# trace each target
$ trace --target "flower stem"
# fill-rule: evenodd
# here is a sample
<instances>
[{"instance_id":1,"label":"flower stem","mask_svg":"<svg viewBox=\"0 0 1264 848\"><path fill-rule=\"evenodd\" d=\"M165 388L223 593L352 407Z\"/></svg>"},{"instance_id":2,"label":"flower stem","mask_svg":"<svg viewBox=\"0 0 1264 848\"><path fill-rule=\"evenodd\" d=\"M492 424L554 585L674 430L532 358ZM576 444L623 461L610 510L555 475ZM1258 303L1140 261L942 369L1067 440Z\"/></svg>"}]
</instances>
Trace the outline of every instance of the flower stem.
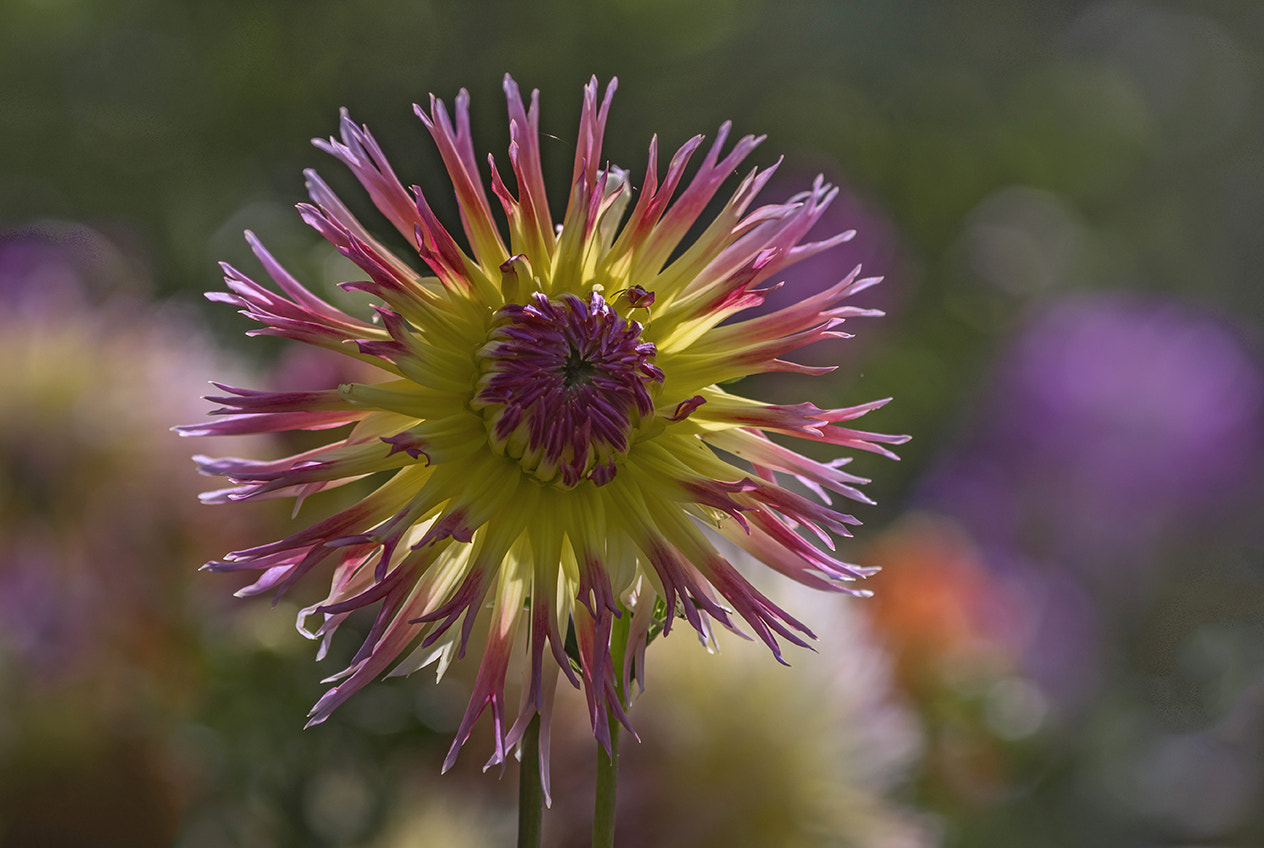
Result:
<instances>
[{"instance_id":1,"label":"flower stem","mask_svg":"<svg viewBox=\"0 0 1264 848\"><path fill-rule=\"evenodd\" d=\"M523 738L520 770L517 848L540 848L542 841L542 826L544 803L544 793L539 758L540 732L540 719L537 714L530 722Z\"/></svg>"},{"instance_id":2,"label":"flower stem","mask_svg":"<svg viewBox=\"0 0 1264 848\"><path fill-rule=\"evenodd\" d=\"M597 775L592 844L593 848L610 848L614 845L619 733L620 727L618 721L611 717L609 721L610 729L610 756L599 744L597 755Z\"/></svg>"},{"instance_id":3,"label":"flower stem","mask_svg":"<svg viewBox=\"0 0 1264 848\"><path fill-rule=\"evenodd\" d=\"M597 773L592 842L593 848L613 848L615 831L617 776L619 753L620 722L611 711L607 711L610 745L608 754L601 744L597 744ZM623 683L623 669L630 626L631 612L621 607L621 616L613 622L610 646L616 693L621 705L627 709L627 699Z\"/></svg>"}]
</instances>

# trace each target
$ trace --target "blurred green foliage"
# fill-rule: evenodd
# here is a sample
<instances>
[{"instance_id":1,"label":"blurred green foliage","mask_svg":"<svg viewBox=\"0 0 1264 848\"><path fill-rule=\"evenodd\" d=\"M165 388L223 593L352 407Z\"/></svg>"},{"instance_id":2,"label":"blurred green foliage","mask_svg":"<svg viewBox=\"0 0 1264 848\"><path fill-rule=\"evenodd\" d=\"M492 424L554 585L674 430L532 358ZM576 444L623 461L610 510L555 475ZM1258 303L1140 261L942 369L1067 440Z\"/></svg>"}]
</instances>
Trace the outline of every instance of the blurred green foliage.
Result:
<instances>
[{"instance_id":1,"label":"blurred green foliage","mask_svg":"<svg viewBox=\"0 0 1264 848\"><path fill-rule=\"evenodd\" d=\"M581 85L589 75L621 77L605 152L639 173L651 132L666 150L731 118L738 130L771 136L757 159L768 164L780 153L824 162L898 223L903 266L884 270L908 311L899 349L879 348L866 364L865 379L879 395L901 393L919 434L941 419L993 343L1034 298L1079 287L1123 287L1179 293L1242 314L1261 315L1264 298L1254 276L1264 257L1256 232L1264 214L1264 156L1260 144L1261 16L1254 2L1115 3L898 0L886 3L726 0L680 3L297 2L186 4L12 0L0 12L0 222L12 227L50 216L101 225L150 259L160 291L190 296L217 285L216 260L250 263L240 230L257 229L280 256L303 254L312 273L326 254L289 208L303 197L300 169L315 166L338 187L350 184L307 140L335 132L339 106L370 125L407 181L433 185L439 164L409 106L433 93L450 100L462 85L472 91L477 145L502 157L507 136L499 87L504 72L545 93L546 173L564 180ZM972 209L1007 185L1051 192L1073 225L1089 235L1071 275L1058 275L1043 291L983 284L967 248ZM442 216L454 213L451 198L430 191ZM910 446L914 458L935 444L923 437Z\"/></svg>"}]
</instances>

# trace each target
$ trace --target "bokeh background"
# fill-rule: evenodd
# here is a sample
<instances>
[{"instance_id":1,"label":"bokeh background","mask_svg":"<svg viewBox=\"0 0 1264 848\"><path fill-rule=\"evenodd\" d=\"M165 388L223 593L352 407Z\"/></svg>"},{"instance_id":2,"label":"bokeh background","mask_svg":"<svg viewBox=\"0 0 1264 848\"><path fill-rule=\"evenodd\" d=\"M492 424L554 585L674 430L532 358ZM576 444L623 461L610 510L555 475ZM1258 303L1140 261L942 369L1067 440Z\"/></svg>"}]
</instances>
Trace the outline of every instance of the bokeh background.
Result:
<instances>
[{"instance_id":1,"label":"bokeh background","mask_svg":"<svg viewBox=\"0 0 1264 848\"><path fill-rule=\"evenodd\" d=\"M449 222L455 211L411 103L470 89L477 149L504 157L503 72L542 92L545 166L560 197L585 80L619 76L605 155L639 175L652 132L667 151L731 118L738 132L768 133L756 164L787 158L767 197L780 201L820 172L844 188L828 223L860 231L855 241L787 274L787 297L835 282L857 262L888 280L862 297L889 317L857 322L855 338L806 352L843 367L826 379L760 381L757 396L840 405L894 395L870 425L913 435L898 464L863 456L854 467L875 479L849 557L884 566L869 601L811 597L783 584L770 589L819 628L821 651L794 655L790 671L739 643L712 657L683 637L655 643L622 778L620 844L718 846L1256 846L1264 843L1264 382L1260 329L1264 308L1264 7L1254 0L890 0L880 3L777 0L460 2L9 0L0 5L0 846L484 846L511 842L515 774L482 773L478 738L448 776L437 773L467 690L459 671L439 686L423 678L376 683L317 730L300 729L338 655L319 663L291 623L303 600L233 600L239 581L196 572L201 562L268 535L290 519L283 507L201 507L189 453L278 452L283 444L180 441L167 428L201 419L207 382L312 388L337 379L325 363L244 335L246 321L199 296L219 286L218 259L254 269L240 231L249 227L313 287L353 275L293 213L308 166L358 202L351 180L307 142L335 131L339 106L370 125L405 180L418 183ZM581 706L561 705L549 844L584 845L593 753Z\"/></svg>"}]
</instances>

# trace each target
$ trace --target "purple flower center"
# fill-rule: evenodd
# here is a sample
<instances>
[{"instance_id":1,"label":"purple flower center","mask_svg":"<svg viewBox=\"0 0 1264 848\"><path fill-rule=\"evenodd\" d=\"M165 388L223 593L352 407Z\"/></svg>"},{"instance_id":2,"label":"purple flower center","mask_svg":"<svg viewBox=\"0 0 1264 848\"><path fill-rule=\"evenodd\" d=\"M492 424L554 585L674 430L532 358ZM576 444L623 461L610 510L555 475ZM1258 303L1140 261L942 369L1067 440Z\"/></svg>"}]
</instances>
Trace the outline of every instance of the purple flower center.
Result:
<instances>
[{"instance_id":1,"label":"purple flower center","mask_svg":"<svg viewBox=\"0 0 1264 848\"><path fill-rule=\"evenodd\" d=\"M641 324L621 318L595 291L586 302L569 293L556 302L536 291L527 305L511 304L500 309L493 320L487 344L478 352L481 374L471 406L485 417L492 449L514 459L538 479L571 488L588 478L600 486L614 477L616 460L628 452L631 433L654 408L649 384L663 382L663 374L653 363L656 346L641 340Z\"/></svg>"}]
</instances>

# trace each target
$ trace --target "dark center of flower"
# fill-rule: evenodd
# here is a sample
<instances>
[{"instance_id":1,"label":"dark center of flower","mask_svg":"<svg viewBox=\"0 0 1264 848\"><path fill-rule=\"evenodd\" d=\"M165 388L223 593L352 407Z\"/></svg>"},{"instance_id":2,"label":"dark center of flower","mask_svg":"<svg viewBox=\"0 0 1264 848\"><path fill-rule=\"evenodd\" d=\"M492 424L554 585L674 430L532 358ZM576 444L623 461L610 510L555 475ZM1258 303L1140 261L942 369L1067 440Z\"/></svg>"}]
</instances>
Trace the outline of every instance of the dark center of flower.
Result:
<instances>
[{"instance_id":1,"label":"dark center of flower","mask_svg":"<svg viewBox=\"0 0 1264 848\"><path fill-rule=\"evenodd\" d=\"M595 364L589 361L575 348L571 347L566 359L562 366L561 370L563 377L563 387L569 389L586 384L597 371Z\"/></svg>"},{"instance_id":2,"label":"dark center of flower","mask_svg":"<svg viewBox=\"0 0 1264 848\"><path fill-rule=\"evenodd\" d=\"M650 387L664 378L653 362L656 346L641 340L641 324L621 318L595 291L586 302L569 293L556 302L536 291L527 305L510 304L497 311L487 342L479 352L480 376L471 406L485 417L490 444L496 452L512 457L537 479L569 488L588 478L600 486L615 476L615 460L628 452L632 432L653 409Z\"/></svg>"}]
</instances>

